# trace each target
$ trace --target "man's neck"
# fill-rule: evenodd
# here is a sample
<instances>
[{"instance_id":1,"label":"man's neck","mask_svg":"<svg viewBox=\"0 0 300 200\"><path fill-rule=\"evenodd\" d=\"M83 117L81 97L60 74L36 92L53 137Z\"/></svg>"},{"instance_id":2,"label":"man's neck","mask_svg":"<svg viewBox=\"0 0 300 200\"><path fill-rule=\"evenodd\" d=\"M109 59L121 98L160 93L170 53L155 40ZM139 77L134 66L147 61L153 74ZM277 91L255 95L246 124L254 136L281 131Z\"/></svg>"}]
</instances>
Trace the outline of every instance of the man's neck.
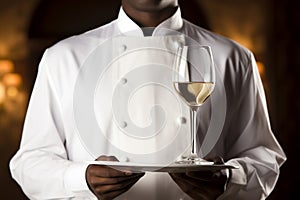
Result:
<instances>
[{"instance_id":1,"label":"man's neck","mask_svg":"<svg viewBox=\"0 0 300 200\"><path fill-rule=\"evenodd\" d=\"M127 15L136 23L141 27L155 27L159 25L159 24L172 16L176 11L178 7L179 6L169 7L159 11L152 11L154 12L148 11L140 11L136 10L129 6L125 5L122 6Z\"/></svg>"}]
</instances>

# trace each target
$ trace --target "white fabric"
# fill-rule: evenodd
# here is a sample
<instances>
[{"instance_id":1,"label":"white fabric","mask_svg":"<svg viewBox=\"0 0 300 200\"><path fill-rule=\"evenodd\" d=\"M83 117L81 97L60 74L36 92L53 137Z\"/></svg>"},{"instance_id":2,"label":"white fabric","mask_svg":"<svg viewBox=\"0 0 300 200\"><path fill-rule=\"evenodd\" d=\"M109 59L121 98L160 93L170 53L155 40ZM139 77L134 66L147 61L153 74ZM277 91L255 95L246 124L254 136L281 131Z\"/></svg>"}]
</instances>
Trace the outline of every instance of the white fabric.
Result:
<instances>
[{"instance_id":1,"label":"white fabric","mask_svg":"<svg viewBox=\"0 0 300 200\"><path fill-rule=\"evenodd\" d=\"M96 159L82 143L76 131L76 126L73 116L73 91L80 68L93 50L105 40L121 33L128 36L137 36L143 38L143 33L121 8L118 19L104 26L77 36L72 37L60 42L47 50L44 54L39 66L39 70L26 117L20 148L9 164L13 178L19 183L27 196L31 199L96 199L94 195L89 191L85 179L86 162ZM182 19L179 9L173 16L158 26L153 32L153 36L165 36L174 34L169 29L178 31L192 38L203 45L210 45L214 54L214 60L217 68L216 73L220 84L216 84L215 91L226 94L227 106L226 118L221 135L216 145L210 152L210 156L219 155L223 157L226 162L239 165L240 169L232 171L232 176L226 191L219 199L263 199L267 197L274 187L279 174L279 168L286 158L271 130L264 92L255 61L251 52L232 41L198 27ZM190 199L187 195L183 193L167 174L153 173L147 173L134 187L116 199ZM200 111L201 121L199 127L203 133L208 127L209 119L204 113L209 111L209 103ZM99 141L99 146L107 146L104 141Z\"/></svg>"}]
</instances>

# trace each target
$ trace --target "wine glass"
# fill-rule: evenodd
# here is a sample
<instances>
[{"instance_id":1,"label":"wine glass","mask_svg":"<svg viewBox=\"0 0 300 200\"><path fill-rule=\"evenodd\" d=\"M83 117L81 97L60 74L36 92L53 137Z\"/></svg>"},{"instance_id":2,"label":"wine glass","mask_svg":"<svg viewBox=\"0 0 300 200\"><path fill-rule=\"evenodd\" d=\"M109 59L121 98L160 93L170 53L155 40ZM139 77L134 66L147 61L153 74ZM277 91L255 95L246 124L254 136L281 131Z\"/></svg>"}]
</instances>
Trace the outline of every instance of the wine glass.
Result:
<instances>
[{"instance_id":1,"label":"wine glass","mask_svg":"<svg viewBox=\"0 0 300 200\"><path fill-rule=\"evenodd\" d=\"M191 45L189 46L185 46L179 47L175 57L173 69L173 82L175 90L185 103L190 108L191 122L191 136L192 142L191 151L189 156L180 160L176 163L181 163L200 164L206 161L198 156L197 151L197 112L200 106L208 99L212 92L214 88L215 84L215 71L212 53L210 46L196 45Z\"/></svg>"}]
</instances>

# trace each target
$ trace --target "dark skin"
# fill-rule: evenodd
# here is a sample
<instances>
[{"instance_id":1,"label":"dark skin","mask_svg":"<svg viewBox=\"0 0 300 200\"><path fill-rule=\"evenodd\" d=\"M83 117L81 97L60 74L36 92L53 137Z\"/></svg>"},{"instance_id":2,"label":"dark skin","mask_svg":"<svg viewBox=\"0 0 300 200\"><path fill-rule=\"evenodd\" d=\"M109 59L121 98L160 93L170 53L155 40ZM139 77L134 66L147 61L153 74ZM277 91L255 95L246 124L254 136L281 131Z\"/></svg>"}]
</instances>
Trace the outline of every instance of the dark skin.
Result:
<instances>
[{"instance_id":1,"label":"dark skin","mask_svg":"<svg viewBox=\"0 0 300 200\"><path fill-rule=\"evenodd\" d=\"M145 173L133 173L129 171L119 171L115 169L106 166L98 165L92 165L87 166L86 175L86 179L89 187L92 192L96 195L98 199L105 200L109 200L113 199L118 196L130 189ZM100 156L96 161L119 161L115 157L111 156Z\"/></svg>"},{"instance_id":2,"label":"dark skin","mask_svg":"<svg viewBox=\"0 0 300 200\"><path fill-rule=\"evenodd\" d=\"M138 173L122 172L105 166L95 165L89 165L86 171L86 179L90 189L100 200L109 200L114 198L129 190L145 173ZM170 175L174 181L182 190L184 192L194 199L200 200L214 200L224 192L228 177L219 171L196 171L198 172L176 173L170 173ZM165 20L172 16L176 11L178 7L178 0L122 0L122 7L128 16L141 27L155 27ZM116 157L106 156L101 156L96 160L104 160L117 161ZM207 160L212 160L216 163L221 163L224 161L219 157Z\"/></svg>"},{"instance_id":3,"label":"dark skin","mask_svg":"<svg viewBox=\"0 0 300 200\"><path fill-rule=\"evenodd\" d=\"M176 173L169 173L169 174L175 182L181 189L184 192L194 199L197 200L216 200L219 196L223 194L226 189L226 185L228 181L229 175L226 171L195 171L196 172ZM213 158L206 158L206 160L212 161L216 164L223 164L224 162L222 158L218 156Z\"/></svg>"},{"instance_id":4,"label":"dark skin","mask_svg":"<svg viewBox=\"0 0 300 200\"><path fill-rule=\"evenodd\" d=\"M122 6L127 15L135 22L141 27L156 27L162 22L167 19L175 13L177 9L178 5L178 1L176 0L122 0Z\"/></svg>"}]
</instances>

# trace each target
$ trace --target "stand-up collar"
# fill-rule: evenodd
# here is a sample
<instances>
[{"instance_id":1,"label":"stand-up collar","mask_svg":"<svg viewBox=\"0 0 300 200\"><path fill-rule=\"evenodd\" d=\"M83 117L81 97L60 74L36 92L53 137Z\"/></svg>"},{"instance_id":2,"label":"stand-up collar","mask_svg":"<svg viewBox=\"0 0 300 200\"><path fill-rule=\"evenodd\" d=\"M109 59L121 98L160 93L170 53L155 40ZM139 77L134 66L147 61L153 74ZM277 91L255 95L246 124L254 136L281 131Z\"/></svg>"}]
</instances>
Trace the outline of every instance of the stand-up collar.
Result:
<instances>
[{"instance_id":1,"label":"stand-up collar","mask_svg":"<svg viewBox=\"0 0 300 200\"><path fill-rule=\"evenodd\" d=\"M133 36L144 36L142 29L133 21L131 20L125 12L121 6L119 13L117 21L118 26L122 34ZM180 8L178 7L177 11L169 18L161 23L154 29L153 36L156 35L168 35L168 31L165 30L170 30L170 32L179 30L183 25L183 20L182 20ZM163 30L165 31L160 31Z\"/></svg>"}]
</instances>

